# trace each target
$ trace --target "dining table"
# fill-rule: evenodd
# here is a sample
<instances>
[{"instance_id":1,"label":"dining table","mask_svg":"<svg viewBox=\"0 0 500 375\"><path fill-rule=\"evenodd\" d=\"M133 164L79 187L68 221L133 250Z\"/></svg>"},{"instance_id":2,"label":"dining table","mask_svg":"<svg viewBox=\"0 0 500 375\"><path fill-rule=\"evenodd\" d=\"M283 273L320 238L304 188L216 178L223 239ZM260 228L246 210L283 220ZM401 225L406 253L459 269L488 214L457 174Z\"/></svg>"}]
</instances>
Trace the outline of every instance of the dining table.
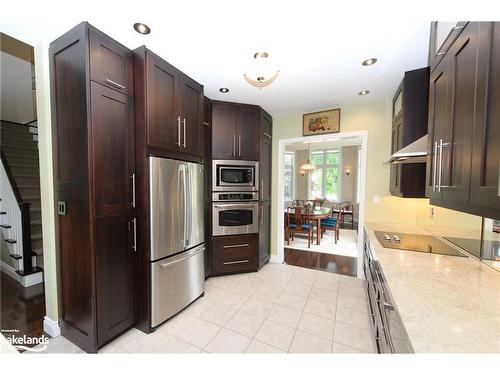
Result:
<instances>
[{"instance_id":1,"label":"dining table","mask_svg":"<svg viewBox=\"0 0 500 375\"><path fill-rule=\"evenodd\" d=\"M321 219L324 219L330 217L332 212L330 207L316 207L312 208L308 213L302 206L302 217L308 217L311 221L316 222L317 235L317 239L316 244L320 246L321 232ZM286 214L290 214L294 215L286 209L284 213L285 217L285 230L286 228ZM294 208L293 206L288 208Z\"/></svg>"}]
</instances>

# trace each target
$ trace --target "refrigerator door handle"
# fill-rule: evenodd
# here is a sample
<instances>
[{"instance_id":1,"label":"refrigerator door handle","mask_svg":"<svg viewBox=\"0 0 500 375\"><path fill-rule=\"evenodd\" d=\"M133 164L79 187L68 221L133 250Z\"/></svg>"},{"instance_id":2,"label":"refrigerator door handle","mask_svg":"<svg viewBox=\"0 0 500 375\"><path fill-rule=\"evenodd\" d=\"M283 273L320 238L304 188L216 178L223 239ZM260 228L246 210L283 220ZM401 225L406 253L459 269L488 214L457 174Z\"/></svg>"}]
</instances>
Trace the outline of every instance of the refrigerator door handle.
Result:
<instances>
[{"instance_id":1,"label":"refrigerator door handle","mask_svg":"<svg viewBox=\"0 0 500 375\"><path fill-rule=\"evenodd\" d=\"M182 248L186 247L185 246L185 236L186 238L185 229L185 216L181 219L180 214L185 215L185 201L183 197L185 193L184 186L184 176L185 172L183 163L178 166L178 183L179 187L178 189L180 194L182 195L179 201L183 206L181 210L180 208L178 213L179 217L178 225L179 231L179 236Z\"/></svg>"},{"instance_id":2,"label":"refrigerator door handle","mask_svg":"<svg viewBox=\"0 0 500 375\"><path fill-rule=\"evenodd\" d=\"M186 163L185 162L182 166L183 170L183 190L184 212L184 223L183 221L184 229L184 245L185 249L187 247L189 243L188 239L189 237L187 231L187 225L188 227L187 218L187 211L188 213L187 204L187 181L186 176L188 167Z\"/></svg>"}]
</instances>

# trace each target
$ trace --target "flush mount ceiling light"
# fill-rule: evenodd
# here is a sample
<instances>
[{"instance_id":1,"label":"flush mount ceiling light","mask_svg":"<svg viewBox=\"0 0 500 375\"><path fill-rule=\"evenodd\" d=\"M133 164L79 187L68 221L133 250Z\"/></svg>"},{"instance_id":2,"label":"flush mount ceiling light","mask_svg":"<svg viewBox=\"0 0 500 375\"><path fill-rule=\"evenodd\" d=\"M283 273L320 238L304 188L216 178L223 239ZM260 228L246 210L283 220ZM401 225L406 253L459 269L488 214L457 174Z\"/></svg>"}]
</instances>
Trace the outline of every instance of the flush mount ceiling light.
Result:
<instances>
[{"instance_id":1,"label":"flush mount ceiling light","mask_svg":"<svg viewBox=\"0 0 500 375\"><path fill-rule=\"evenodd\" d=\"M279 70L275 67L273 61L269 58L269 54L266 52L255 52L252 61L247 73L243 75L245 80L250 84L261 89L271 84L276 78L279 74Z\"/></svg>"},{"instance_id":2,"label":"flush mount ceiling light","mask_svg":"<svg viewBox=\"0 0 500 375\"><path fill-rule=\"evenodd\" d=\"M374 58L370 58L363 61L362 64L364 66L369 66L375 64L377 61L377 59L373 57Z\"/></svg>"},{"instance_id":3,"label":"flush mount ceiling light","mask_svg":"<svg viewBox=\"0 0 500 375\"><path fill-rule=\"evenodd\" d=\"M229 89L225 87L223 87L218 90L222 93L228 93L229 91Z\"/></svg>"},{"instance_id":4,"label":"flush mount ceiling light","mask_svg":"<svg viewBox=\"0 0 500 375\"><path fill-rule=\"evenodd\" d=\"M133 26L136 32L145 35L149 34L151 31L150 27L143 23L135 23Z\"/></svg>"},{"instance_id":5,"label":"flush mount ceiling light","mask_svg":"<svg viewBox=\"0 0 500 375\"><path fill-rule=\"evenodd\" d=\"M363 90L359 92L358 95L359 95L363 96L368 94L371 92L368 90Z\"/></svg>"}]
</instances>

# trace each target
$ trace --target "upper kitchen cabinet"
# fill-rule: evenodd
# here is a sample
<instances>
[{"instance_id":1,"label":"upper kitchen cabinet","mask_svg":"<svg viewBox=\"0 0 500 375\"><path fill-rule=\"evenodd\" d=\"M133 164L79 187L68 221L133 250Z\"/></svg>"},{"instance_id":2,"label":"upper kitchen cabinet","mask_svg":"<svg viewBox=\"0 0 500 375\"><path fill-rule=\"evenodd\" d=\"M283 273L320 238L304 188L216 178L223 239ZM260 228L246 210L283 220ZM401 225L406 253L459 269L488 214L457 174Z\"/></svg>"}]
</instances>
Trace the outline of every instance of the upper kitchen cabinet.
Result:
<instances>
[{"instance_id":1,"label":"upper kitchen cabinet","mask_svg":"<svg viewBox=\"0 0 500 375\"><path fill-rule=\"evenodd\" d=\"M500 22L479 23L478 40L479 47L478 52L478 61L476 93L477 96L474 117L472 162L471 171L471 187L470 204L475 212L480 212L485 216L500 220Z\"/></svg>"},{"instance_id":2,"label":"upper kitchen cabinet","mask_svg":"<svg viewBox=\"0 0 500 375\"><path fill-rule=\"evenodd\" d=\"M432 71L434 70L458 36L466 26L467 22L459 21L435 21L431 23L431 28L429 48L428 63Z\"/></svg>"},{"instance_id":3,"label":"upper kitchen cabinet","mask_svg":"<svg viewBox=\"0 0 500 375\"><path fill-rule=\"evenodd\" d=\"M92 80L101 84L109 87L119 92L132 96L134 95L133 78L133 55L130 50L110 38L98 30L91 28L89 29L90 43L90 75Z\"/></svg>"},{"instance_id":4,"label":"upper kitchen cabinet","mask_svg":"<svg viewBox=\"0 0 500 375\"><path fill-rule=\"evenodd\" d=\"M271 171L272 149L272 117L261 109L260 122L260 132L259 155L259 164L260 184L259 189L261 201L271 201Z\"/></svg>"},{"instance_id":5,"label":"upper kitchen cabinet","mask_svg":"<svg viewBox=\"0 0 500 375\"><path fill-rule=\"evenodd\" d=\"M243 104L213 101L212 108L212 159L229 159L258 160L259 156L259 136L260 108L257 106Z\"/></svg>"},{"instance_id":6,"label":"upper kitchen cabinet","mask_svg":"<svg viewBox=\"0 0 500 375\"><path fill-rule=\"evenodd\" d=\"M430 81L429 141L428 152L427 190L432 204L483 216L500 218L499 176L500 116L499 106L500 72L499 24L486 22L468 22L447 51L433 72Z\"/></svg>"},{"instance_id":7,"label":"upper kitchen cabinet","mask_svg":"<svg viewBox=\"0 0 500 375\"><path fill-rule=\"evenodd\" d=\"M397 91L393 99L393 119L392 132L391 153L394 154L415 142L427 134L428 101L429 83L429 67L419 69L406 72L402 82ZM416 163L391 163L390 190L392 195L403 197L417 198L425 196L425 187L426 165L422 162Z\"/></svg>"},{"instance_id":8,"label":"upper kitchen cabinet","mask_svg":"<svg viewBox=\"0 0 500 375\"><path fill-rule=\"evenodd\" d=\"M203 113L203 86L190 78L143 46L134 51L135 74L136 116L136 122L139 129L146 132L145 139L147 146L158 151L163 150L183 154L187 154L202 157L202 150L200 146L201 128Z\"/></svg>"}]
</instances>

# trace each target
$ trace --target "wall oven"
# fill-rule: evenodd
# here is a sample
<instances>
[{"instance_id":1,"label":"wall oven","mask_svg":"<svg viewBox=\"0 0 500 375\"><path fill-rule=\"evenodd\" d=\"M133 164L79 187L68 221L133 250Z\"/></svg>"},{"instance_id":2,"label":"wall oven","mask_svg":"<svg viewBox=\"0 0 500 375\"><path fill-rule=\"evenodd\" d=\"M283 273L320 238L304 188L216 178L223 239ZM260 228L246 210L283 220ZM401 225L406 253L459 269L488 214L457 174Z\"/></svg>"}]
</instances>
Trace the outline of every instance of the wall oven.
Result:
<instances>
[{"instance_id":1,"label":"wall oven","mask_svg":"<svg viewBox=\"0 0 500 375\"><path fill-rule=\"evenodd\" d=\"M212 232L213 236L220 236L258 233L258 229L259 221L258 217L259 213L258 193L254 192L242 193L213 193L212 198Z\"/></svg>"},{"instance_id":2,"label":"wall oven","mask_svg":"<svg viewBox=\"0 0 500 375\"><path fill-rule=\"evenodd\" d=\"M259 163L255 161L227 160L213 160L212 175L213 182L212 191L258 191L259 171Z\"/></svg>"}]
</instances>

